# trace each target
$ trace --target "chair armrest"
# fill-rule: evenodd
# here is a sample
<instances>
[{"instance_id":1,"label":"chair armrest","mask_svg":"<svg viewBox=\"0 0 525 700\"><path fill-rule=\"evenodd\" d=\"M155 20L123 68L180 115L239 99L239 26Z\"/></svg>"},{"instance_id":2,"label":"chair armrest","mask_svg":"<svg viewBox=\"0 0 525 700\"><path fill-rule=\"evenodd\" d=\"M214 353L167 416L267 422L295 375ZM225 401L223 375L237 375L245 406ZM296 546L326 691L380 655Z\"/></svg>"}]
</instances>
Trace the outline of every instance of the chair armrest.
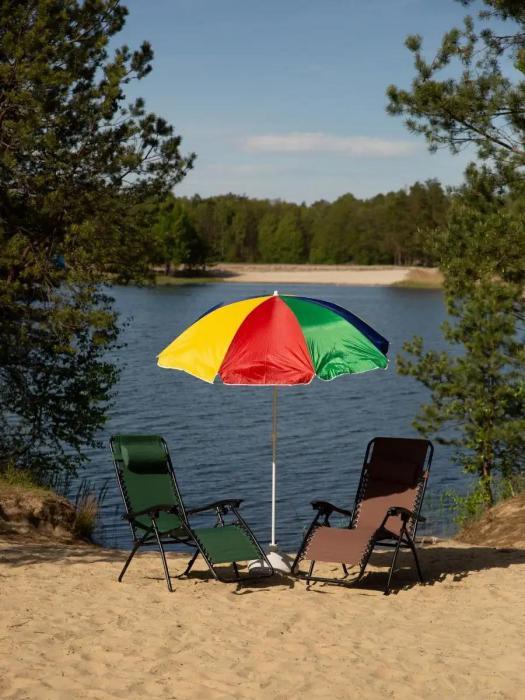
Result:
<instances>
[{"instance_id":1,"label":"chair armrest","mask_svg":"<svg viewBox=\"0 0 525 700\"><path fill-rule=\"evenodd\" d=\"M402 507L390 507L387 512L387 516L400 516L403 521L406 522L410 519L415 519L421 522L425 522L426 518L413 512L406 508Z\"/></svg>"},{"instance_id":2,"label":"chair armrest","mask_svg":"<svg viewBox=\"0 0 525 700\"><path fill-rule=\"evenodd\" d=\"M158 516L161 511L177 515L181 517L179 510L176 505L170 504L161 504L157 505L154 505L139 511L130 512L122 514L122 519L130 521L136 519L136 517L143 515L149 515L154 518L158 517Z\"/></svg>"},{"instance_id":3,"label":"chair armrest","mask_svg":"<svg viewBox=\"0 0 525 700\"><path fill-rule=\"evenodd\" d=\"M230 508L239 508L241 503L243 502L243 499L223 499L206 505L190 509L187 512L188 515L215 509L219 509L224 510Z\"/></svg>"},{"instance_id":4,"label":"chair armrest","mask_svg":"<svg viewBox=\"0 0 525 700\"><path fill-rule=\"evenodd\" d=\"M351 517L353 513L351 511L341 508L330 503L326 501L318 500L310 502L314 509L319 511L321 515L329 515L334 511L343 515Z\"/></svg>"}]
</instances>

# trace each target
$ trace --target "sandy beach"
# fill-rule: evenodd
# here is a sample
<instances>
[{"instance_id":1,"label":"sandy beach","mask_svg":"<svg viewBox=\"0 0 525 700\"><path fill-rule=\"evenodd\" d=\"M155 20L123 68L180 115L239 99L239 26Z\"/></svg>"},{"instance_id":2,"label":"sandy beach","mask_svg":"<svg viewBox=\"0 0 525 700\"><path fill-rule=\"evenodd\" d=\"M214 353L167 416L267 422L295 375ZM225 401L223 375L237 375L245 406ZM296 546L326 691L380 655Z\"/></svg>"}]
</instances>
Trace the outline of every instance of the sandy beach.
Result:
<instances>
[{"instance_id":1,"label":"sandy beach","mask_svg":"<svg viewBox=\"0 0 525 700\"><path fill-rule=\"evenodd\" d=\"M435 268L384 266L322 265L264 264L218 263L209 269L205 280L209 282L222 281L245 283L276 284L304 284L364 286L389 286L396 285L405 286L440 287L442 279L440 272ZM160 283L165 284L171 281L162 275ZM184 277L171 278L172 281L184 281ZM199 278L192 278L194 282Z\"/></svg>"},{"instance_id":2,"label":"sandy beach","mask_svg":"<svg viewBox=\"0 0 525 700\"><path fill-rule=\"evenodd\" d=\"M304 265L255 265L233 264L219 264L217 268L230 276L227 281L260 283L287 284L333 284L337 285L386 286L403 282L410 272L410 268L367 266L352 266Z\"/></svg>"},{"instance_id":3,"label":"sandy beach","mask_svg":"<svg viewBox=\"0 0 525 700\"><path fill-rule=\"evenodd\" d=\"M0 696L4 699L145 698L190 699L264 698L406 698L525 698L524 605L525 549L479 547L448 541L422 547L421 557L428 584L417 585L409 568L398 573L397 587L389 597L383 596L384 574L374 567L359 589L315 584L308 590L304 582L286 578L240 585L216 583L201 566L187 579L174 580L174 593L167 593L158 554L138 554L122 584L116 580L125 553L84 545L3 538L0 542ZM174 573L182 571L183 559L172 554L169 560ZM375 565L387 563L381 552L372 558Z\"/></svg>"}]
</instances>

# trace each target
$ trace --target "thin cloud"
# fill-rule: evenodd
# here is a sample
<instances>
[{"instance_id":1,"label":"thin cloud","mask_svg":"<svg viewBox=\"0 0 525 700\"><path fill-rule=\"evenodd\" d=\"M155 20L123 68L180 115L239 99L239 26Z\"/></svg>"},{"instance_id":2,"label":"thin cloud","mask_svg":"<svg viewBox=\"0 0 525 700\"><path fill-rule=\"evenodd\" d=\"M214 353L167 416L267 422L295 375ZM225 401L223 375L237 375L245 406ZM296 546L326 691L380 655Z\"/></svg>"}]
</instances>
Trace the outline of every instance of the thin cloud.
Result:
<instances>
[{"instance_id":1,"label":"thin cloud","mask_svg":"<svg viewBox=\"0 0 525 700\"><path fill-rule=\"evenodd\" d=\"M319 132L291 132L279 134L264 134L247 137L243 142L244 149L251 152L300 153L332 153L346 155L373 157L392 157L408 155L414 153L418 148L418 144L399 140L391 140L369 137L341 137Z\"/></svg>"},{"instance_id":2,"label":"thin cloud","mask_svg":"<svg viewBox=\"0 0 525 700\"><path fill-rule=\"evenodd\" d=\"M206 166L206 170L211 173L217 173L231 175L249 176L263 174L273 174L277 171L282 170L284 168L269 164L247 164L225 165L222 163L213 163Z\"/></svg>"}]
</instances>

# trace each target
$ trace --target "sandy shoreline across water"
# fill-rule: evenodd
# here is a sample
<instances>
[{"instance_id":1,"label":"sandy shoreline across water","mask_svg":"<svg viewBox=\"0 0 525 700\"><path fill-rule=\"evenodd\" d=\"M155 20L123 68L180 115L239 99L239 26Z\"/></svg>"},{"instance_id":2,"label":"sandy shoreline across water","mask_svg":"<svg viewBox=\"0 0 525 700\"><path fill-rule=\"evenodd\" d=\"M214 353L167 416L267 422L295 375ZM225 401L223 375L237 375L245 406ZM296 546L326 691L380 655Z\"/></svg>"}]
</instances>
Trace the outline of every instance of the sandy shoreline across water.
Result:
<instances>
[{"instance_id":1,"label":"sandy shoreline across water","mask_svg":"<svg viewBox=\"0 0 525 700\"><path fill-rule=\"evenodd\" d=\"M387 286L404 281L409 273L409 268L383 267L342 266L255 265L228 264L219 264L217 269L230 274L228 281L282 284L327 284L346 285Z\"/></svg>"},{"instance_id":2,"label":"sandy shoreline across water","mask_svg":"<svg viewBox=\"0 0 525 700\"><path fill-rule=\"evenodd\" d=\"M525 570L525 549L478 547L445 541L421 548L421 558L428 584L415 585L411 567L399 571L395 593L384 597L386 554L375 554L372 572L361 587L347 588L316 584L308 591L304 582L286 578L239 586L212 581L201 564L189 579L174 580L174 594L167 593L157 553L137 555L122 584L116 580L126 553L91 546L0 539L0 698L33 700L127 698L199 699L264 698L407 698L525 698L523 586ZM172 574L183 570L183 560L171 553Z\"/></svg>"},{"instance_id":3,"label":"sandy shoreline across water","mask_svg":"<svg viewBox=\"0 0 525 700\"><path fill-rule=\"evenodd\" d=\"M207 276L200 280L209 282L221 281L245 283L276 284L302 284L366 286L384 286L399 285L404 286L439 287L442 279L438 269L432 268L385 266L320 265L253 264L229 263L219 263L209 269ZM159 279L161 284L173 282L182 282L188 278L183 277L167 278L162 275ZM193 276L192 282L200 279Z\"/></svg>"}]
</instances>

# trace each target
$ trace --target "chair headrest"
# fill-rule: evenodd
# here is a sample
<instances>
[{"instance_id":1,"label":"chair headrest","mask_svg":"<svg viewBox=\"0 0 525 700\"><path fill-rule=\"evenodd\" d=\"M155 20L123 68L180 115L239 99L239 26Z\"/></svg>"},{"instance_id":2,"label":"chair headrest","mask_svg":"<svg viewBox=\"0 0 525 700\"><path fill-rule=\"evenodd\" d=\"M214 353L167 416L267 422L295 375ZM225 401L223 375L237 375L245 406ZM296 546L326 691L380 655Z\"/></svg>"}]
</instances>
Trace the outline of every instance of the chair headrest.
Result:
<instances>
[{"instance_id":1,"label":"chair headrest","mask_svg":"<svg viewBox=\"0 0 525 700\"><path fill-rule=\"evenodd\" d=\"M425 466L429 443L424 439L401 438L382 438L375 438L368 468L369 478L411 487L415 487L423 472Z\"/></svg>"},{"instance_id":2,"label":"chair headrest","mask_svg":"<svg viewBox=\"0 0 525 700\"><path fill-rule=\"evenodd\" d=\"M422 471L421 465L408 460L388 459L381 457L377 457L369 463L368 468L369 479L378 480L389 483L403 485L411 488L415 487L421 475Z\"/></svg>"},{"instance_id":3,"label":"chair headrest","mask_svg":"<svg viewBox=\"0 0 525 700\"><path fill-rule=\"evenodd\" d=\"M122 460L126 468L135 473L147 474L162 473L166 472L167 456L165 449L160 436L152 435L128 435L126 436L120 436L120 445Z\"/></svg>"}]
</instances>

